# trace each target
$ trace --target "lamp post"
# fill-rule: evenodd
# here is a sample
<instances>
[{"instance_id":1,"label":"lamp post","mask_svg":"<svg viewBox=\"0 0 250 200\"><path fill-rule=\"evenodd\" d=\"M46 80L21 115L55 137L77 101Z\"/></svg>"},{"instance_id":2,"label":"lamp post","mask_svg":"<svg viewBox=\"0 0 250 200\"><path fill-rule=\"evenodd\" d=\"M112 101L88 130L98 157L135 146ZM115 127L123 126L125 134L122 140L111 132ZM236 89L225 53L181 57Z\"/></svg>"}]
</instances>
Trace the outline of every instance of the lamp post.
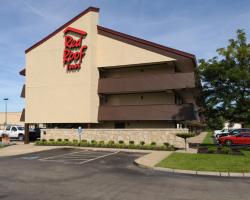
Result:
<instances>
[{"instance_id":1,"label":"lamp post","mask_svg":"<svg viewBox=\"0 0 250 200\"><path fill-rule=\"evenodd\" d=\"M5 129L7 125L7 103L9 99L7 98L2 99L5 101L5 127L4 125Z\"/></svg>"}]
</instances>

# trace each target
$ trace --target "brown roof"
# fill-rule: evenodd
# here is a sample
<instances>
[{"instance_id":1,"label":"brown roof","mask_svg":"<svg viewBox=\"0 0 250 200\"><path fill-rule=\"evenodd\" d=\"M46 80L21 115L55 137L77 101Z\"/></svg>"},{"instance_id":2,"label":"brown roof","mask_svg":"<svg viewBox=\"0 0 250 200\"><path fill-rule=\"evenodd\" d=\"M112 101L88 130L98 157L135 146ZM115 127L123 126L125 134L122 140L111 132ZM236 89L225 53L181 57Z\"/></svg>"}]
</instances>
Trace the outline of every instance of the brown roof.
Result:
<instances>
[{"instance_id":1,"label":"brown roof","mask_svg":"<svg viewBox=\"0 0 250 200\"><path fill-rule=\"evenodd\" d=\"M26 75L26 71L25 68L23 69L18 73L21 75L25 76Z\"/></svg>"}]
</instances>

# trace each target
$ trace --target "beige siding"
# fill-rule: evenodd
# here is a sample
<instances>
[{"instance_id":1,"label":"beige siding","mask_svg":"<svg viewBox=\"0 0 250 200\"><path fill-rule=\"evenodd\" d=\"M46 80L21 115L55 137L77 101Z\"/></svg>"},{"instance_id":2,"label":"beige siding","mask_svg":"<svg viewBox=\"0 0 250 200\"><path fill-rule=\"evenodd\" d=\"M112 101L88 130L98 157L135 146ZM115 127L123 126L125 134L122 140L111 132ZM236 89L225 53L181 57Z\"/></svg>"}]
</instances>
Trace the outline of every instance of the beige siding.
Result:
<instances>
[{"instance_id":1,"label":"beige siding","mask_svg":"<svg viewBox=\"0 0 250 200\"><path fill-rule=\"evenodd\" d=\"M7 123L10 124L20 125L24 125L24 123L20 122L21 112L8 112L7 115ZM5 118L5 112L0 112L0 129L3 129L4 128Z\"/></svg>"},{"instance_id":2,"label":"beige siding","mask_svg":"<svg viewBox=\"0 0 250 200\"><path fill-rule=\"evenodd\" d=\"M123 42L114 39L98 34L98 50L97 54L98 62L98 67L122 66L125 66L133 64L138 64L159 62L174 61L175 59L155 53Z\"/></svg>"},{"instance_id":3,"label":"beige siding","mask_svg":"<svg viewBox=\"0 0 250 200\"><path fill-rule=\"evenodd\" d=\"M79 71L71 72L67 73L66 69L63 66L63 57L64 43L63 30L26 54L26 123L67 123L90 122L97 122L97 117L99 98L97 93L98 73L96 62L97 36L98 13L94 12L90 12L85 15L74 22L69 26L71 27L86 31L88 33L87 38L83 40L83 44L88 46L85 57L83 58L81 68Z\"/></svg>"}]
</instances>

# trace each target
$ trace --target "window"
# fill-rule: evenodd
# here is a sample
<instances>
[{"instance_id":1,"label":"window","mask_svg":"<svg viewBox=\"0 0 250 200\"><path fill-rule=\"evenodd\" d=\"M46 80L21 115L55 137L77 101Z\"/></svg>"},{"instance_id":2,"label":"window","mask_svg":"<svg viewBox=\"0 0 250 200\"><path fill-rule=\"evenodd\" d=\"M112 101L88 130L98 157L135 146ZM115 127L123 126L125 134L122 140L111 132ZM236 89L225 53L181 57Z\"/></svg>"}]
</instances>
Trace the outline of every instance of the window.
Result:
<instances>
[{"instance_id":1,"label":"window","mask_svg":"<svg viewBox=\"0 0 250 200\"><path fill-rule=\"evenodd\" d=\"M7 126L6 129L8 131L10 131L11 126Z\"/></svg>"},{"instance_id":2,"label":"window","mask_svg":"<svg viewBox=\"0 0 250 200\"><path fill-rule=\"evenodd\" d=\"M12 127L11 131L12 131L16 132L17 130L17 128L16 127Z\"/></svg>"},{"instance_id":3,"label":"window","mask_svg":"<svg viewBox=\"0 0 250 200\"><path fill-rule=\"evenodd\" d=\"M24 127L17 127L17 129L21 131L24 130Z\"/></svg>"},{"instance_id":4,"label":"window","mask_svg":"<svg viewBox=\"0 0 250 200\"><path fill-rule=\"evenodd\" d=\"M179 95L175 95L175 104L179 105L183 104L183 100L182 99Z\"/></svg>"}]
</instances>

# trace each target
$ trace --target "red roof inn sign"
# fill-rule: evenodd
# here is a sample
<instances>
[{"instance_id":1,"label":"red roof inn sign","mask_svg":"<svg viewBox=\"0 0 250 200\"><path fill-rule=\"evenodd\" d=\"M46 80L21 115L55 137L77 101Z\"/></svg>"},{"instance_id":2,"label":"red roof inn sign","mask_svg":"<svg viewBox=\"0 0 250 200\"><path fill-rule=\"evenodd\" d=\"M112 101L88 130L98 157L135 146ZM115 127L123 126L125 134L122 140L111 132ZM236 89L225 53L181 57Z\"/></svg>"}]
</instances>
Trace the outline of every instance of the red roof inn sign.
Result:
<instances>
[{"instance_id":1,"label":"red roof inn sign","mask_svg":"<svg viewBox=\"0 0 250 200\"><path fill-rule=\"evenodd\" d=\"M70 27L69 27L64 30L64 41L65 49L64 47L63 59L64 67L66 67L67 71L78 70L82 67L81 66L82 60L85 55L85 50L86 52L87 47L86 45L82 45L82 41L85 36L86 38L87 33L84 31ZM75 39L71 36L74 36L78 38L79 39ZM71 33L70 35L68 34Z\"/></svg>"}]
</instances>

